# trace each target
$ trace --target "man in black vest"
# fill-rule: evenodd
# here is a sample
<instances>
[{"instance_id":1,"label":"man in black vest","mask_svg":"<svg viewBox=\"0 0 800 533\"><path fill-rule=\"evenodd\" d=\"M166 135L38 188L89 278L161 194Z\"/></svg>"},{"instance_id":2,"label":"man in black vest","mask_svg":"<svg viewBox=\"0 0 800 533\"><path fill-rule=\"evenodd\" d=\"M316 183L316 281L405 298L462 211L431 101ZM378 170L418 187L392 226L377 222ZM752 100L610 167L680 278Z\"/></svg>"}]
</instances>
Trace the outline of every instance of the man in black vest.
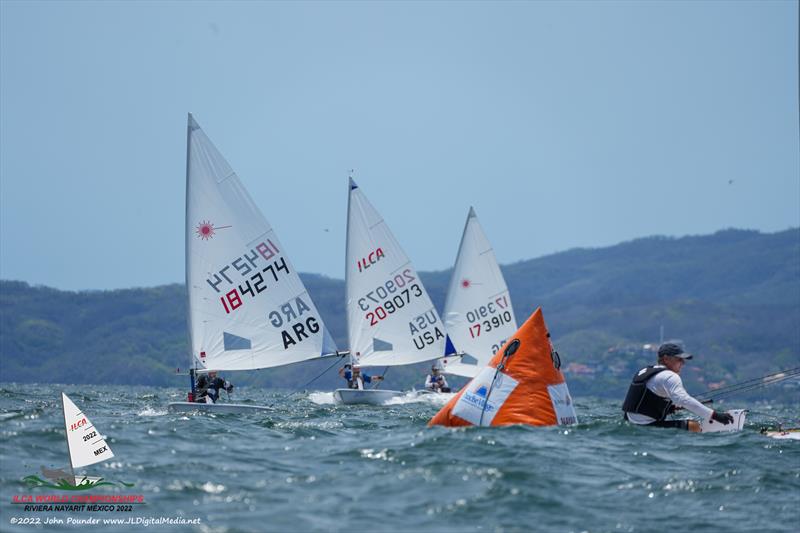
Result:
<instances>
[{"instance_id":1,"label":"man in black vest","mask_svg":"<svg viewBox=\"0 0 800 533\"><path fill-rule=\"evenodd\" d=\"M218 376L216 371L211 371L206 374L204 373L199 375L197 380L196 387L195 402L202 403L207 403L207 397L213 404L219 399L220 389L224 389L230 394L233 390L233 385Z\"/></svg>"},{"instance_id":2,"label":"man in black vest","mask_svg":"<svg viewBox=\"0 0 800 533\"><path fill-rule=\"evenodd\" d=\"M723 424L733 423L733 417L727 413L712 410L688 394L684 388L679 374L686 360L690 360L693 356L684 352L679 345L672 343L665 343L658 349L658 365L643 368L634 377L623 404L626 420L634 424L684 429L698 433L702 428L696 420L666 420L667 415L678 409L684 408L704 419L712 419Z\"/></svg>"}]
</instances>

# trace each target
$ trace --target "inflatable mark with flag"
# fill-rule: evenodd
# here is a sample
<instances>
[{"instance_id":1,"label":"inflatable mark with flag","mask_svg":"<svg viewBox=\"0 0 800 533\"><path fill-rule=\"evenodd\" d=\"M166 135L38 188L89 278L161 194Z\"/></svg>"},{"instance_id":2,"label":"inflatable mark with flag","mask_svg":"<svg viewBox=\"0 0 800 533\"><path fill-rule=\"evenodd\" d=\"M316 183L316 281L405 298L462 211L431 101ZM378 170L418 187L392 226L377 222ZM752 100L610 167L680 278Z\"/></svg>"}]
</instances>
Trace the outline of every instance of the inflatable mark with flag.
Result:
<instances>
[{"instance_id":1,"label":"inflatable mark with flag","mask_svg":"<svg viewBox=\"0 0 800 533\"><path fill-rule=\"evenodd\" d=\"M577 416L563 375L560 370L560 358L552 346L540 307L528 319L494 356L486 367L431 419L428 425L461 426L499 426L517 424L525 424L539 426L577 424Z\"/></svg>"}]
</instances>

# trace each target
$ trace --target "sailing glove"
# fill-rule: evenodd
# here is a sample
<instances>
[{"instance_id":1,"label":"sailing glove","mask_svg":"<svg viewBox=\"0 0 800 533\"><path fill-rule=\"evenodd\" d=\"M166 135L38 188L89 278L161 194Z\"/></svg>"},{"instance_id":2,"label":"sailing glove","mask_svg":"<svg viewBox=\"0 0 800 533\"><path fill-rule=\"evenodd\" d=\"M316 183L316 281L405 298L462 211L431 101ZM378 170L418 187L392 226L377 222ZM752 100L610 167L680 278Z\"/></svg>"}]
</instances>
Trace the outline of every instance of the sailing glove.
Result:
<instances>
[{"instance_id":1,"label":"sailing glove","mask_svg":"<svg viewBox=\"0 0 800 533\"><path fill-rule=\"evenodd\" d=\"M711 419L718 422L719 422L725 425L732 423L734 420L733 416L726 412L716 411L716 410L712 412Z\"/></svg>"}]
</instances>

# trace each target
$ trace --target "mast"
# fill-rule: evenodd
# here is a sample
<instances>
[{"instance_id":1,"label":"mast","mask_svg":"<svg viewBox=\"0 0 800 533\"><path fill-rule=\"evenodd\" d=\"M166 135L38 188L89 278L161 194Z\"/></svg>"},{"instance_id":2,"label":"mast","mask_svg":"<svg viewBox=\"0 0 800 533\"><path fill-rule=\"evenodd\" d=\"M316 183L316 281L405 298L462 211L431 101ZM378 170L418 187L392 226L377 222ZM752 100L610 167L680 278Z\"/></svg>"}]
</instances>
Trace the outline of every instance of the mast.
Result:
<instances>
[{"instance_id":1,"label":"mast","mask_svg":"<svg viewBox=\"0 0 800 533\"><path fill-rule=\"evenodd\" d=\"M189 234L188 229L190 224L189 215L190 172L190 158L192 125L194 121L191 113L188 113L187 124L186 174L185 218L185 225L184 229L185 237L185 269L186 303L187 329L188 350L190 357L190 378L192 382L191 390L194 394L194 370L196 363L193 352L192 331L192 316L190 298L189 293L191 289L191 283L189 269Z\"/></svg>"},{"instance_id":2,"label":"mast","mask_svg":"<svg viewBox=\"0 0 800 533\"><path fill-rule=\"evenodd\" d=\"M351 244L349 232L351 205L351 196L350 192L357 186L352 177L353 171L352 168L348 176L347 203L347 223L345 231L346 235L345 271L345 287L347 287L349 282L350 274L348 266L348 261L350 256L349 252ZM348 336L349 359L351 366L356 358L352 346L353 339L350 338L350 313L346 312L346 324ZM345 309L348 309L349 303L347 290L345 290Z\"/></svg>"}]
</instances>

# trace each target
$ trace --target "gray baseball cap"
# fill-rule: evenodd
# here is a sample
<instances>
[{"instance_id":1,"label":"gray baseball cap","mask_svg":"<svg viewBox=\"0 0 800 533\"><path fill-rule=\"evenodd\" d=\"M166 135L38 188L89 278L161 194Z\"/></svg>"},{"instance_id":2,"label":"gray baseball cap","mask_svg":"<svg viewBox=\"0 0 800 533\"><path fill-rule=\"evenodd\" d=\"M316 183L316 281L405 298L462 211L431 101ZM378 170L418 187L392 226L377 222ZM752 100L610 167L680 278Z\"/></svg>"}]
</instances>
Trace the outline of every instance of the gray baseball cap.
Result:
<instances>
[{"instance_id":1,"label":"gray baseball cap","mask_svg":"<svg viewBox=\"0 0 800 533\"><path fill-rule=\"evenodd\" d=\"M687 360L691 360L694 355L684 352L683 348L677 344L673 343L665 343L659 347L658 352L658 357L670 356L675 357L681 358Z\"/></svg>"}]
</instances>

